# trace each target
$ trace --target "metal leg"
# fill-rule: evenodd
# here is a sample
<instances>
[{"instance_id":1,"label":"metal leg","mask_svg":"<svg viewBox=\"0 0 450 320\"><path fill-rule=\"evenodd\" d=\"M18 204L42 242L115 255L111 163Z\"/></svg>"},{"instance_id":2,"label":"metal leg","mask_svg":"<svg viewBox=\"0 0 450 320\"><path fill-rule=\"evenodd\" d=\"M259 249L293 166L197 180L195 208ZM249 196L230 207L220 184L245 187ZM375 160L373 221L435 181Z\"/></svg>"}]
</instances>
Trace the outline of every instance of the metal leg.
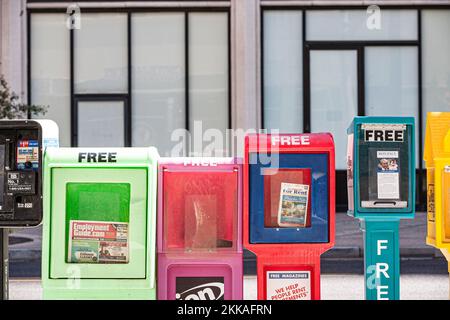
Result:
<instances>
[{"instance_id":1,"label":"metal leg","mask_svg":"<svg viewBox=\"0 0 450 320\"><path fill-rule=\"evenodd\" d=\"M8 284L9 267L8 246L8 242L9 230L7 229L0 228L0 282L1 286L0 295L0 300L8 300L8 291L9 293Z\"/></svg>"},{"instance_id":2,"label":"metal leg","mask_svg":"<svg viewBox=\"0 0 450 320\"><path fill-rule=\"evenodd\" d=\"M450 299L450 250L446 249L441 249L441 251L445 257L448 263L449 280L449 301Z\"/></svg>"}]
</instances>

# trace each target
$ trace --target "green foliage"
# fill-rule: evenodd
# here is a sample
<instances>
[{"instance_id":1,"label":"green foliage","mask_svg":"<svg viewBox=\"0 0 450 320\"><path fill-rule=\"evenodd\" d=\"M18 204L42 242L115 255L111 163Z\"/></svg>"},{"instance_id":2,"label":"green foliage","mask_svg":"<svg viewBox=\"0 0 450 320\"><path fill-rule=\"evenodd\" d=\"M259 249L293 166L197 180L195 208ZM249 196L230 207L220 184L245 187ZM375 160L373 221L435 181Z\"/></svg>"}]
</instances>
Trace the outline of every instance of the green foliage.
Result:
<instances>
[{"instance_id":1,"label":"green foliage","mask_svg":"<svg viewBox=\"0 0 450 320\"><path fill-rule=\"evenodd\" d=\"M0 75L0 119L24 119L28 118L28 113L32 116L36 116L43 115L47 112L48 106L34 105L30 105L21 103L18 95L12 91L3 75Z\"/></svg>"}]
</instances>

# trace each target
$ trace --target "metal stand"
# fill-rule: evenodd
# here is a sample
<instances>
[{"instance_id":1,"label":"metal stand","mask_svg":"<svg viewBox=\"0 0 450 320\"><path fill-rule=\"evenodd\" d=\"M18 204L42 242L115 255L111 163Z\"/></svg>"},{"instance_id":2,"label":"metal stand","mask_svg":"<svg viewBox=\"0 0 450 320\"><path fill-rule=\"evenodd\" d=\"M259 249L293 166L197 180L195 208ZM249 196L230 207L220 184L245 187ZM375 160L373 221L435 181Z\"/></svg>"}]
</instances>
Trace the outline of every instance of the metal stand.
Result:
<instances>
[{"instance_id":1,"label":"metal stand","mask_svg":"<svg viewBox=\"0 0 450 320\"><path fill-rule=\"evenodd\" d=\"M448 263L448 271L450 275L450 250L446 249L441 249L441 251L445 257ZM449 301L450 299L450 276L449 278Z\"/></svg>"},{"instance_id":2,"label":"metal stand","mask_svg":"<svg viewBox=\"0 0 450 320\"><path fill-rule=\"evenodd\" d=\"M8 300L9 284L8 278L9 274L9 267L8 246L8 242L9 230L7 229L0 228L0 272L1 270L0 277L0 282L1 286L0 295L0 300Z\"/></svg>"},{"instance_id":3,"label":"metal stand","mask_svg":"<svg viewBox=\"0 0 450 320\"><path fill-rule=\"evenodd\" d=\"M399 219L386 220L366 219L361 221L361 229L364 235L364 249L365 271L365 294L366 300L399 300L400 296L400 263L399 240Z\"/></svg>"}]
</instances>

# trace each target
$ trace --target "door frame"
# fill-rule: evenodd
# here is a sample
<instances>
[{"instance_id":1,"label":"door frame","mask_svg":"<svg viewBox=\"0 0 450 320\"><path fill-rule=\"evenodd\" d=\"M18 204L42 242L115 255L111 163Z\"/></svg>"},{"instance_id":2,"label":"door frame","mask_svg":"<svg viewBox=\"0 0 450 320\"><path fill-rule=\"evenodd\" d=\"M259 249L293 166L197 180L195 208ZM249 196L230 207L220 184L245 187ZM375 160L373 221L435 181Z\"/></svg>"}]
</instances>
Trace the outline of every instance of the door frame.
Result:
<instances>
[{"instance_id":1,"label":"door frame","mask_svg":"<svg viewBox=\"0 0 450 320\"><path fill-rule=\"evenodd\" d=\"M124 123L124 147L128 147L131 146L131 108L129 103L128 94L83 94L81 95L75 95L73 101L73 112L72 116L73 126L72 143L73 147L78 147L78 138L79 134L78 129L78 110L78 102L123 102L124 110L124 115L123 119Z\"/></svg>"}]
</instances>

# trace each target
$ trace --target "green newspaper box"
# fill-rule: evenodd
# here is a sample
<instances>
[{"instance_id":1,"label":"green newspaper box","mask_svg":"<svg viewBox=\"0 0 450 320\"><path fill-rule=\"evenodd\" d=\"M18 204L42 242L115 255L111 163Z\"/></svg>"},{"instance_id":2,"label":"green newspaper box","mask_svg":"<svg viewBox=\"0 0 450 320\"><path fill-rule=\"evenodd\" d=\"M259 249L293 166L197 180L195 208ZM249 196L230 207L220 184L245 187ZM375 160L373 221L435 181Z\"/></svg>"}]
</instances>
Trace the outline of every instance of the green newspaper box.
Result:
<instances>
[{"instance_id":1,"label":"green newspaper box","mask_svg":"<svg viewBox=\"0 0 450 320\"><path fill-rule=\"evenodd\" d=\"M43 299L155 299L155 240L158 154L155 148L119 148L115 149L81 148L48 149L44 158L44 214L42 266Z\"/></svg>"}]
</instances>

